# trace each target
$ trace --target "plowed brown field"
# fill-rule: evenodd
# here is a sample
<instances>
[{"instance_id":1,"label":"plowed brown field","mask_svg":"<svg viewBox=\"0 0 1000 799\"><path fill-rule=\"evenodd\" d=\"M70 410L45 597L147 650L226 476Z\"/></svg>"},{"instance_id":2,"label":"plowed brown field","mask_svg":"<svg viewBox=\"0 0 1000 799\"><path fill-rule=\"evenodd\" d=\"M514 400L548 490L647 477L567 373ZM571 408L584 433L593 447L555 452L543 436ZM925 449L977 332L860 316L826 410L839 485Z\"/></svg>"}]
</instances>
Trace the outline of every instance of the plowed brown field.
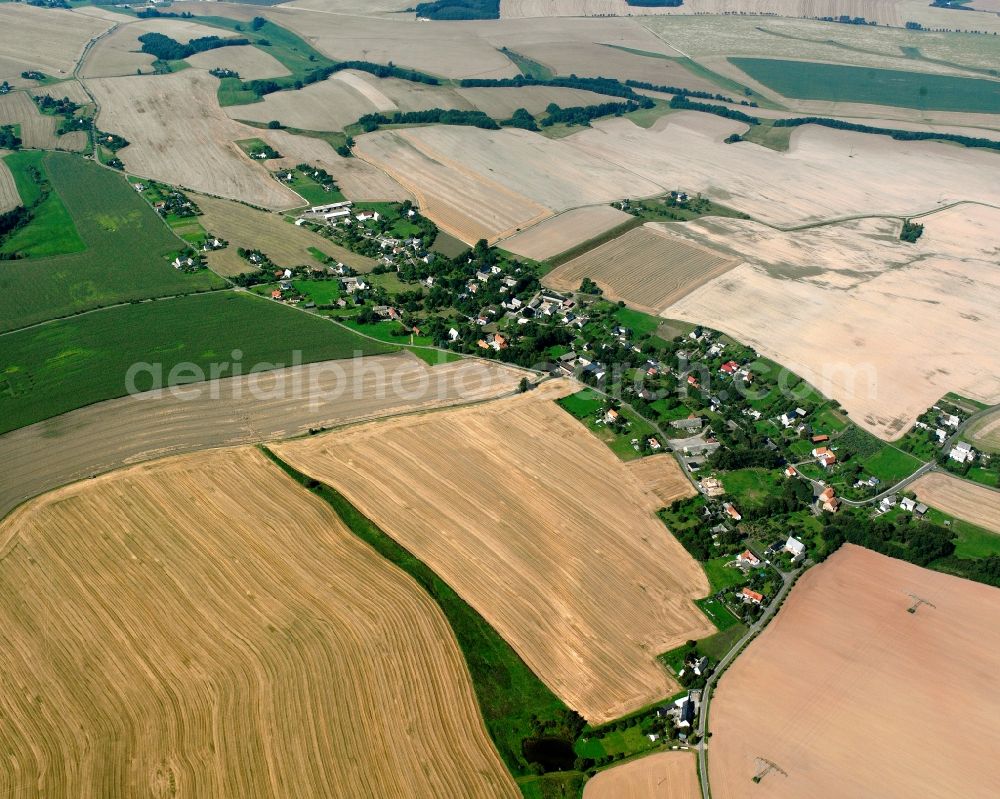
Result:
<instances>
[{"instance_id":1,"label":"plowed brown field","mask_svg":"<svg viewBox=\"0 0 1000 799\"><path fill-rule=\"evenodd\" d=\"M28 505L0 526L3 554L0 576L0 617L5 643L0 652L3 767L0 771L0 794L15 799L43 796L154 797L515 797L519 795L485 732L465 663L448 623L432 599L410 578L352 535L329 508L284 475L256 450L244 449L170 459L66 488Z\"/></svg>"},{"instance_id":2,"label":"plowed brown field","mask_svg":"<svg viewBox=\"0 0 1000 799\"><path fill-rule=\"evenodd\" d=\"M882 799L951 799L956 796L983 799L997 795L997 775L990 765L1000 747L1000 693L994 689L1000 668L1000 590L928 570L847 544L826 561L804 574L773 621L722 676L711 707L711 746L708 761L712 795L718 799L842 799L846 797L878 797ZM788 773L771 772L755 785L756 758L768 758ZM912 593L927 599L936 607L921 606L911 615ZM955 721L954 733L942 734Z\"/></svg>"},{"instance_id":3,"label":"plowed brown field","mask_svg":"<svg viewBox=\"0 0 1000 799\"><path fill-rule=\"evenodd\" d=\"M551 400L573 389L562 381L546 384L530 393L484 405L368 424L321 437L275 445L275 450L296 468L337 488L383 529L429 565L489 621L551 689L591 721L606 721L673 693L677 686L654 657L689 638L698 638L714 630L692 602L709 589L700 567L650 512L642 487L608 448Z\"/></svg>"},{"instance_id":4,"label":"plowed brown field","mask_svg":"<svg viewBox=\"0 0 1000 799\"><path fill-rule=\"evenodd\" d=\"M556 289L576 290L585 276L596 282L610 299L623 300L633 306L658 314L695 289L738 265L739 261L709 249L690 244L653 226L648 225L632 230L562 265L546 276L545 283Z\"/></svg>"}]
</instances>

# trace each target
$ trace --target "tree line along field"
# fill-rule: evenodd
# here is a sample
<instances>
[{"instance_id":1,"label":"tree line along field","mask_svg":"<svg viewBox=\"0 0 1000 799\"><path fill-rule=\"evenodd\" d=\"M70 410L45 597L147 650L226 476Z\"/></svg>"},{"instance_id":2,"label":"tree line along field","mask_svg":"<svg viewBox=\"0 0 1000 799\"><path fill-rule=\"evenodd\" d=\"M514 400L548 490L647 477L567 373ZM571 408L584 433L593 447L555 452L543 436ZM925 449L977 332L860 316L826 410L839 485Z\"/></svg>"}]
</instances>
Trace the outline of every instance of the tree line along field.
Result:
<instances>
[{"instance_id":1,"label":"tree line along field","mask_svg":"<svg viewBox=\"0 0 1000 799\"><path fill-rule=\"evenodd\" d=\"M13 688L0 697L4 720L0 738L9 766L0 772L0 792L15 799L39 796L170 796L227 797L454 796L513 799L520 794L486 733L462 653L443 613L419 584L354 535L331 508L280 471L256 450L243 448L174 458L76 484L26 505L0 525L4 547L0 612L7 642L0 654L0 678Z\"/></svg>"},{"instance_id":2,"label":"tree line along field","mask_svg":"<svg viewBox=\"0 0 1000 799\"><path fill-rule=\"evenodd\" d=\"M270 364L269 368L292 364L293 352L300 351L302 363L390 352L395 346L366 339L318 317L243 293L226 291L132 304L61 320L0 336L0 434L97 402L126 395L126 373L134 363L161 363L164 382L175 365L189 362L206 371L212 363L232 361L232 350L241 350L244 373L256 364ZM137 380L137 390L152 389L152 378L143 376ZM192 376L180 376L177 382L192 382Z\"/></svg>"},{"instance_id":3,"label":"tree line along field","mask_svg":"<svg viewBox=\"0 0 1000 799\"><path fill-rule=\"evenodd\" d=\"M715 630L692 602L708 592L708 583L700 567L649 511L644 487L599 440L551 401L571 389L560 381L494 403L390 420L274 446L275 452L298 470L337 489L365 515L437 573L485 618L554 693L594 724L607 721L674 693L676 686L654 655Z\"/></svg>"},{"instance_id":4,"label":"tree line along field","mask_svg":"<svg viewBox=\"0 0 1000 799\"><path fill-rule=\"evenodd\" d=\"M4 160L13 173L23 204L44 198L31 222L0 245L0 252L26 254L23 259L3 261L1 267L5 289L0 295L0 330L7 330L115 303L223 287L223 282L209 271L184 275L171 267L168 259L186 245L172 235L156 214L120 175L71 154L24 151L8 155ZM42 175L41 185L32 177Z\"/></svg>"},{"instance_id":5,"label":"tree line along field","mask_svg":"<svg viewBox=\"0 0 1000 799\"><path fill-rule=\"evenodd\" d=\"M795 99L874 104L927 110L977 113L1000 113L1000 81L876 68L778 59L729 57L729 61L752 78L786 97Z\"/></svg>"}]
</instances>

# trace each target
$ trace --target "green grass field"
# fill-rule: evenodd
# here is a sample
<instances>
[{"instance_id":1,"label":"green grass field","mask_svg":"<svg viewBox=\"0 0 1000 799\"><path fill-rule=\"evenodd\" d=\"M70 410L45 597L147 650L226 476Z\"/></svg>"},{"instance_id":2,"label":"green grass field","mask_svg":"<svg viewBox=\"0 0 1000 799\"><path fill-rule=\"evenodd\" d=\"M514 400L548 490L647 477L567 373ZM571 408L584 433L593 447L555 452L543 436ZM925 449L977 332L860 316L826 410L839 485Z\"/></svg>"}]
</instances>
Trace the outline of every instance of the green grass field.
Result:
<instances>
[{"instance_id":1,"label":"green grass field","mask_svg":"<svg viewBox=\"0 0 1000 799\"><path fill-rule=\"evenodd\" d=\"M733 567L727 569L726 564L733 561L732 557L724 556L705 561L702 565L710 582L711 590L713 594L719 591L743 585L747 582L747 578L740 569Z\"/></svg>"},{"instance_id":2,"label":"green grass field","mask_svg":"<svg viewBox=\"0 0 1000 799\"><path fill-rule=\"evenodd\" d=\"M6 243L5 248L21 249L28 240L57 242L62 254L0 262L0 332L91 309L138 299L195 292L224 286L223 280L207 270L194 274L184 274L170 267L170 258L184 246L120 175L71 154L26 152L27 160L12 165L30 165L32 157L37 157L51 183L60 211L45 211ZM71 230L86 246L85 251L65 252Z\"/></svg>"},{"instance_id":3,"label":"green grass field","mask_svg":"<svg viewBox=\"0 0 1000 799\"><path fill-rule=\"evenodd\" d=\"M3 160L13 175L22 205L33 209L33 218L31 223L15 232L0 245L0 253L9 254L19 253L24 257L42 257L79 252L87 247L79 235L68 210L51 183L44 165L45 153L41 151L22 151L8 154ZM34 169L41 177L41 183L31 176ZM49 191L42 200L43 187Z\"/></svg>"},{"instance_id":4,"label":"green grass field","mask_svg":"<svg viewBox=\"0 0 1000 799\"><path fill-rule=\"evenodd\" d=\"M1000 82L989 80L895 70L774 59L733 57L728 60L751 77L786 97L798 99L863 103L928 110L989 113L1000 113Z\"/></svg>"},{"instance_id":5,"label":"green grass field","mask_svg":"<svg viewBox=\"0 0 1000 799\"><path fill-rule=\"evenodd\" d=\"M233 349L242 350L243 372L262 362L292 364L293 350L300 350L302 363L394 351L392 346L363 339L323 319L240 293L228 291L127 305L0 336L0 433L37 422L73 409L126 394L126 373L137 362L162 363L164 379L174 365L188 361L206 370L211 363L230 361ZM148 376L136 382L139 389L152 388Z\"/></svg>"},{"instance_id":6,"label":"green grass field","mask_svg":"<svg viewBox=\"0 0 1000 799\"><path fill-rule=\"evenodd\" d=\"M724 472L720 476L727 494L737 498L737 505L749 507L760 505L770 496L781 496L783 489L783 479L780 472L753 468Z\"/></svg>"},{"instance_id":7,"label":"green grass field","mask_svg":"<svg viewBox=\"0 0 1000 799\"><path fill-rule=\"evenodd\" d=\"M741 623L724 604L713 597L697 600L696 599L695 603L716 627L721 632L729 629Z\"/></svg>"},{"instance_id":8,"label":"green grass field","mask_svg":"<svg viewBox=\"0 0 1000 799\"><path fill-rule=\"evenodd\" d=\"M912 455L901 451L887 444L875 455L863 461L864 468L867 472L881 480L883 484L880 488L888 488L914 472L922 465L921 461Z\"/></svg>"}]
</instances>

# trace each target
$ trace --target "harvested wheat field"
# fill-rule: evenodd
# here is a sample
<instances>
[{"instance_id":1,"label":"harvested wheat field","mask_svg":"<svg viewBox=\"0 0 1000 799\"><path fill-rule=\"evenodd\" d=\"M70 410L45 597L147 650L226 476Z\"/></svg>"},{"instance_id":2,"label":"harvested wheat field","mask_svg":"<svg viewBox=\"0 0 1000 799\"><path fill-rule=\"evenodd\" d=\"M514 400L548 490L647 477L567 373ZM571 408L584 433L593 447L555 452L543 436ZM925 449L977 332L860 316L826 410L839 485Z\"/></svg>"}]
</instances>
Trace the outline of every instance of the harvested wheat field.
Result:
<instances>
[{"instance_id":1,"label":"harvested wheat field","mask_svg":"<svg viewBox=\"0 0 1000 799\"><path fill-rule=\"evenodd\" d=\"M41 86L30 89L30 94L35 97L47 96L57 99L61 99L65 97L81 105L85 105L92 102L79 80L66 80L58 83L45 86Z\"/></svg>"},{"instance_id":2,"label":"harvested wheat field","mask_svg":"<svg viewBox=\"0 0 1000 799\"><path fill-rule=\"evenodd\" d=\"M384 172L359 158L339 156L327 141L319 138L294 134L281 130L260 130L261 138L265 139L282 154L283 158L269 162L269 167L288 168L304 162L319 166L327 170L334 178L344 195L354 201L414 201L413 196L394 179Z\"/></svg>"},{"instance_id":3,"label":"harvested wheat field","mask_svg":"<svg viewBox=\"0 0 1000 799\"><path fill-rule=\"evenodd\" d=\"M10 154L6 151L0 150L0 213L4 213L20 205L20 197L12 174L3 160L4 156Z\"/></svg>"},{"instance_id":4,"label":"harvested wheat field","mask_svg":"<svg viewBox=\"0 0 1000 799\"><path fill-rule=\"evenodd\" d=\"M279 77L289 75L289 70L270 54L254 46L244 45L223 47L194 54L186 59L191 66L207 70L216 69L229 69L238 72L242 80ZM218 31L213 35L220 35Z\"/></svg>"},{"instance_id":5,"label":"harvested wheat field","mask_svg":"<svg viewBox=\"0 0 1000 799\"><path fill-rule=\"evenodd\" d=\"M1000 491L938 471L922 475L907 488L915 492L919 500L941 511L995 532L1000 533Z\"/></svg>"},{"instance_id":6,"label":"harvested wheat field","mask_svg":"<svg viewBox=\"0 0 1000 799\"><path fill-rule=\"evenodd\" d=\"M903 435L923 411L950 390L989 404L1000 402L1000 376L996 374L994 354L983 343L1000 339L1000 273L996 268L996 255L1000 247L1000 210L966 204L922 218L926 232L915 245L898 241L899 220L861 220L785 234L747 220L709 219L665 226L674 234L747 261L685 297L664 312L671 317L716 327L794 371L826 395L838 399L857 424L890 441Z\"/></svg>"},{"instance_id":7,"label":"harvested wheat field","mask_svg":"<svg viewBox=\"0 0 1000 799\"><path fill-rule=\"evenodd\" d=\"M19 479L0 482L0 518L25 500L62 485L131 464L202 449L263 442L306 434L309 429L331 428L396 414L494 398L511 392L525 372L472 358L430 367L407 352L291 367L249 376L208 381L165 392L153 391L98 403L0 436L0 456L8 472Z\"/></svg>"},{"instance_id":8,"label":"harvested wheat field","mask_svg":"<svg viewBox=\"0 0 1000 799\"><path fill-rule=\"evenodd\" d=\"M688 639L708 635L713 629L691 600L706 594L709 586L699 566L651 513L641 485L607 447L552 401L573 388L560 380L518 396L488 404L364 425L321 437L275 445L276 452L296 468L337 488L383 529L438 573L498 631L553 691L592 722L605 722L674 692L677 686L654 657Z\"/></svg>"},{"instance_id":9,"label":"harvested wheat field","mask_svg":"<svg viewBox=\"0 0 1000 799\"><path fill-rule=\"evenodd\" d=\"M259 131L229 119L218 105L216 94L217 79L199 70L189 69L169 75L93 79L86 82L100 104L99 127L125 136L132 143L118 154L130 172L206 193L239 200L272 209L294 207L302 204L302 199L275 180L261 164L252 162L234 142L238 140L256 137Z\"/></svg>"},{"instance_id":10,"label":"harvested wheat field","mask_svg":"<svg viewBox=\"0 0 1000 799\"><path fill-rule=\"evenodd\" d=\"M33 85L35 81L27 81L19 78L22 71L37 70L56 78L68 77L73 70L87 43L111 27L110 23L59 9L45 9L18 3L5 3L0 6L0 74L15 85Z\"/></svg>"},{"instance_id":11,"label":"harvested wheat field","mask_svg":"<svg viewBox=\"0 0 1000 799\"><path fill-rule=\"evenodd\" d=\"M966 431L965 435L974 445L979 450L995 454L1000 453L1000 410L995 410L969 427Z\"/></svg>"},{"instance_id":12,"label":"harvested wheat field","mask_svg":"<svg viewBox=\"0 0 1000 799\"><path fill-rule=\"evenodd\" d=\"M613 300L623 300L633 306L657 314L700 286L732 269L739 261L707 248L690 244L664 231L658 226L648 224L632 230L560 266L545 277L545 284L557 289L576 290L584 277L589 277L603 289L607 297Z\"/></svg>"},{"instance_id":13,"label":"harvested wheat field","mask_svg":"<svg viewBox=\"0 0 1000 799\"><path fill-rule=\"evenodd\" d=\"M1000 744L1000 691L995 690L1000 666L1000 590L925 569L851 545L846 545L801 578L775 619L721 677L711 709L711 743L708 761L712 795L718 799L834 799L875 796L884 799L975 797L984 799L997 795L997 776L991 764ZM787 777L774 773L753 784L756 757L768 758L786 771ZM961 734L929 736L929 730L940 729L943 707L949 719L961 720ZM922 606L910 615L911 593L927 599L937 607Z\"/></svg>"},{"instance_id":14,"label":"harvested wheat field","mask_svg":"<svg viewBox=\"0 0 1000 799\"><path fill-rule=\"evenodd\" d=\"M996 181L997 155L936 142L899 142L885 136L855 133L807 125L794 130L788 152L777 152L749 142L725 145L727 135L746 132L746 124L696 112L682 111L660 118L650 129L641 128L626 119L597 120L591 127L560 141L562 146L658 182L665 187L703 193L762 221L782 227L865 214L908 216L937 209L959 200L974 200L1000 206L1000 181Z\"/></svg>"},{"instance_id":15,"label":"harvested wheat field","mask_svg":"<svg viewBox=\"0 0 1000 799\"><path fill-rule=\"evenodd\" d=\"M672 751L648 755L624 764L602 771L586 783L582 799L700 799L701 793L694 754L690 752Z\"/></svg>"},{"instance_id":16,"label":"harvested wheat field","mask_svg":"<svg viewBox=\"0 0 1000 799\"><path fill-rule=\"evenodd\" d=\"M672 455L664 453L645 457L628 462L624 466L647 496L649 510L654 513L660 509L669 505L675 500L688 498L698 495L697 491Z\"/></svg>"},{"instance_id":17,"label":"harvested wheat field","mask_svg":"<svg viewBox=\"0 0 1000 799\"><path fill-rule=\"evenodd\" d=\"M509 129L490 131L458 126L435 125L377 132L358 137L355 154L391 175L416 196L423 212L450 234L470 244L483 237L491 241L511 235L559 211L582 205L605 203L626 196L645 196L663 192L657 184L566 146L563 141L555 141L527 131Z\"/></svg>"},{"instance_id":18,"label":"harvested wheat field","mask_svg":"<svg viewBox=\"0 0 1000 799\"><path fill-rule=\"evenodd\" d=\"M475 29L464 22L419 22L412 16L401 15L372 17L332 13L328 6L315 10L294 5L269 8L264 13L267 18L294 31L327 56L341 60L364 60L384 64L389 62L446 78L480 77L485 78L515 77L519 72L515 65L487 41L475 34Z\"/></svg>"},{"instance_id":19,"label":"harvested wheat field","mask_svg":"<svg viewBox=\"0 0 1000 799\"><path fill-rule=\"evenodd\" d=\"M7 644L0 653L3 724L0 737L8 766L0 773L0 789L6 797L69 796L289 796L415 796L517 797L518 793L485 732L463 656L441 611L417 583L356 538L325 503L309 494L254 449L242 449L183 457L134 468L66 488L24 507L4 523L0 616Z\"/></svg>"},{"instance_id":20,"label":"harvested wheat field","mask_svg":"<svg viewBox=\"0 0 1000 799\"><path fill-rule=\"evenodd\" d=\"M21 91L0 96L0 125L20 125L20 136L25 147L36 149L59 149L73 151L81 150L86 144L86 133L75 132L60 136L56 136L56 117L41 114L29 95Z\"/></svg>"},{"instance_id":21,"label":"harvested wheat field","mask_svg":"<svg viewBox=\"0 0 1000 799\"><path fill-rule=\"evenodd\" d=\"M521 256L537 260L543 260L559 254L633 219L630 215L609 205L598 205L569 210L504 240L500 244L504 249Z\"/></svg>"},{"instance_id":22,"label":"harvested wheat field","mask_svg":"<svg viewBox=\"0 0 1000 799\"><path fill-rule=\"evenodd\" d=\"M197 194L194 199L203 212L200 222L209 232L231 243L226 249L207 255L210 267L221 274L232 275L257 269L237 254L237 248L259 249L271 258L278 266L291 267L302 265L318 265L318 261L308 250L312 247L363 272L370 271L376 262L370 258L356 254L311 231L285 220L282 216L254 209L239 203Z\"/></svg>"}]
</instances>

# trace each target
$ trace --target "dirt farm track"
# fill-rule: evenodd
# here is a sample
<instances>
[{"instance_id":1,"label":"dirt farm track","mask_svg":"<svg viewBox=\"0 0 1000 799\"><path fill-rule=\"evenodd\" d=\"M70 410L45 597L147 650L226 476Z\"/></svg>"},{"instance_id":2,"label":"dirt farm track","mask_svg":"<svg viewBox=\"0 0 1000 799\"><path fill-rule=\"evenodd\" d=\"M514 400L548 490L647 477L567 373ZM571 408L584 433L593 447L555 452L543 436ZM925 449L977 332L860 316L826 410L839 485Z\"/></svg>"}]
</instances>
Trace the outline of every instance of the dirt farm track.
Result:
<instances>
[{"instance_id":1,"label":"dirt farm track","mask_svg":"<svg viewBox=\"0 0 1000 799\"><path fill-rule=\"evenodd\" d=\"M0 625L5 633L0 655L0 739L5 765L0 771L0 795L13 799L51 797L330 797L450 796L513 799L519 795L483 727L464 660L444 615L421 587L348 531L329 507L289 478L253 448L189 455L144 465L59 490L25 506L0 525Z\"/></svg>"},{"instance_id":2,"label":"dirt farm track","mask_svg":"<svg viewBox=\"0 0 1000 799\"><path fill-rule=\"evenodd\" d=\"M881 799L986 799L999 795L1000 779L993 764L1000 747L1000 589L934 572L847 544L826 561L808 571L797 583L777 617L721 677L711 708L708 761L713 799L842 799L846 797L877 797ZM788 773L771 772L758 785L751 781L759 765L755 758L767 758ZM911 593L931 601L910 615Z\"/></svg>"}]
</instances>

